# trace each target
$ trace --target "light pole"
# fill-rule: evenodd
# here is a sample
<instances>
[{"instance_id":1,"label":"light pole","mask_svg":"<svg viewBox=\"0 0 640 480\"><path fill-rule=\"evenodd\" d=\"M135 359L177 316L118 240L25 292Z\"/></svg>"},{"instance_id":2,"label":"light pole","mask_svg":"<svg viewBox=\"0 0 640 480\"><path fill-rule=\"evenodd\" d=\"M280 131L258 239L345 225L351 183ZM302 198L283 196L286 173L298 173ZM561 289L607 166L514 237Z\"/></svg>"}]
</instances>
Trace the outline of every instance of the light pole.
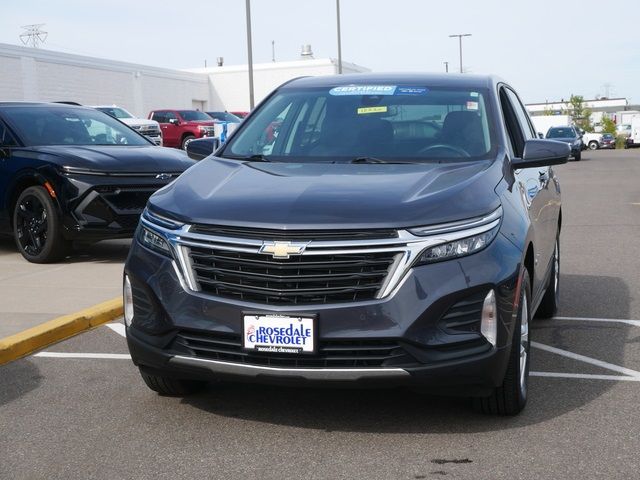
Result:
<instances>
[{"instance_id":1,"label":"light pole","mask_svg":"<svg viewBox=\"0 0 640 480\"><path fill-rule=\"evenodd\" d=\"M336 9L337 25L337 29L338 63L338 74L342 74L342 65L341 42L341 38L340 15L340 0L336 0Z\"/></svg>"},{"instance_id":2,"label":"light pole","mask_svg":"<svg viewBox=\"0 0 640 480\"><path fill-rule=\"evenodd\" d=\"M253 110L254 106L254 96L253 73L252 48L251 23L250 4L250 0L246 0L246 20L247 38L248 60L249 85L250 105L250 110Z\"/></svg>"},{"instance_id":3,"label":"light pole","mask_svg":"<svg viewBox=\"0 0 640 480\"><path fill-rule=\"evenodd\" d=\"M449 71L449 63L450 62L447 61L443 62L445 66L445 72L448 73Z\"/></svg>"},{"instance_id":4,"label":"light pole","mask_svg":"<svg viewBox=\"0 0 640 480\"><path fill-rule=\"evenodd\" d=\"M473 35L471 34L455 34L453 35L449 35L450 38L457 37L458 37L459 41L459 47L460 67L460 73L463 73L462 52L462 37L469 37Z\"/></svg>"}]
</instances>

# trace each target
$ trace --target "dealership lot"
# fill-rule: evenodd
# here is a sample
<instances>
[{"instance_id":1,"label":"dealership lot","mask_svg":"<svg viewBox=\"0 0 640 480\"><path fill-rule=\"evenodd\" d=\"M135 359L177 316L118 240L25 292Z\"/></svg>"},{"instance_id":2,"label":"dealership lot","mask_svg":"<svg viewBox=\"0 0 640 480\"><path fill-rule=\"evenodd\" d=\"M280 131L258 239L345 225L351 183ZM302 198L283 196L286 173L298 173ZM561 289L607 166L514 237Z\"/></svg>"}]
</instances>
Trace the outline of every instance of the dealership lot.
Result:
<instances>
[{"instance_id":1,"label":"dealership lot","mask_svg":"<svg viewBox=\"0 0 640 480\"><path fill-rule=\"evenodd\" d=\"M129 360L119 324L103 327L49 348L46 352L0 367L0 478L156 478L160 476L216 478L243 476L250 478L630 478L638 474L640 442L640 295L639 243L640 225L640 150L586 152L581 161L558 167L563 189L562 296L559 319L533 323L531 396L526 410L516 418L485 417L473 413L464 399L442 399L402 390L314 390L227 384L213 385L206 392L185 399L158 397L147 389ZM93 251L97 258L86 272L99 286L124 258L116 247L112 261L100 262L100 255L110 256L99 246ZM76 273L69 271L70 288L83 302L91 280L87 275L79 285ZM8 287L22 280L1 277ZM10 247L3 243L1 253L11 257Z\"/></svg>"}]
</instances>

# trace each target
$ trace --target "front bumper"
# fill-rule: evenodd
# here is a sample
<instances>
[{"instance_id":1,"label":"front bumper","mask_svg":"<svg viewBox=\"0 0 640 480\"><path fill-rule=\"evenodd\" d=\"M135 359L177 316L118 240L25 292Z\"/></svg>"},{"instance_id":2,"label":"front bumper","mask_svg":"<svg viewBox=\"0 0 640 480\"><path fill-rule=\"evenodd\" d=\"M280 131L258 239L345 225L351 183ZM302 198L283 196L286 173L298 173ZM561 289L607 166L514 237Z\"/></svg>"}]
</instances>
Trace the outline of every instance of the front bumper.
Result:
<instances>
[{"instance_id":1,"label":"front bumper","mask_svg":"<svg viewBox=\"0 0 640 480\"><path fill-rule=\"evenodd\" d=\"M133 286L135 315L131 326L127 328L127 338L133 361L143 369L164 375L205 380L219 378L243 381L294 384L419 385L450 393L461 389L467 394L485 395L502 382L510 350L514 319L512 308L522 253L500 233L488 248L471 256L411 269L394 294L383 299L351 303L278 307L218 298L186 289L177 263L134 242L125 269ZM239 340L242 332L242 315L248 311L285 314L294 312L316 315L319 350L314 356L253 353L243 350ZM492 347L479 332L479 319L462 328L453 326L451 312L459 314L472 299L483 298L491 288L496 292L498 311L498 338L496 347ZM355 345L347 363L329 355L327 345L348 345ZM388 344L391 354L375 358L367 348L382 350Z\"/></svg>"}]
</instances>

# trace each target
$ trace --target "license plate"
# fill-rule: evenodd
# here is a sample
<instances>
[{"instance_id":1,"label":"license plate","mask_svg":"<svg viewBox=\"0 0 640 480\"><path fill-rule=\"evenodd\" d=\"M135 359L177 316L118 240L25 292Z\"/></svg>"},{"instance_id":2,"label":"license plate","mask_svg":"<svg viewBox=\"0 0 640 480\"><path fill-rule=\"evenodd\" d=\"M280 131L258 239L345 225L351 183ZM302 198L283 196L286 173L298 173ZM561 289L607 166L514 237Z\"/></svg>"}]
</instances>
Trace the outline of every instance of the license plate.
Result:
<instances>
[{"instance_id":1,"label":"license plate","mask_svg":"<svg viewBox=\"0 0 640 480\"><path fill-rule=\"evenodd\" d=\"M288 353L292 354L311 353L315 352L315 318L308 316L291 316L248 314L243 316L243 348L250 350L271 353Z\"/></svg>"}]
</instances>

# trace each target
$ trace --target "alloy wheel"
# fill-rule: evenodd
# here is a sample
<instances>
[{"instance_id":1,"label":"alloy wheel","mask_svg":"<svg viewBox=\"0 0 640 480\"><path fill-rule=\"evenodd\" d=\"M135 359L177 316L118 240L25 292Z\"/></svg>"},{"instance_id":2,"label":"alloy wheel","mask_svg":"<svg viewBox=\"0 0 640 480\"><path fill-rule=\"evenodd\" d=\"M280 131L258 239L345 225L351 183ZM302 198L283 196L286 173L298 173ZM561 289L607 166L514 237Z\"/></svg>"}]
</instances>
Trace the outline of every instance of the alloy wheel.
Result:
<instances>
[{"instance_id":1,"label":"alloy wheel","mask_svg":"<svg viewBox=\"0 0 640 480\"><path fill-rule=\"evenodd\" d=\"M48 225L46 208L35 195L29 195L22 198L17 208L16 230L19 242L25 252L31 256L36 256L41 253L46 244L47 238L47 231Z\"/></svg>"}]
</instances>

